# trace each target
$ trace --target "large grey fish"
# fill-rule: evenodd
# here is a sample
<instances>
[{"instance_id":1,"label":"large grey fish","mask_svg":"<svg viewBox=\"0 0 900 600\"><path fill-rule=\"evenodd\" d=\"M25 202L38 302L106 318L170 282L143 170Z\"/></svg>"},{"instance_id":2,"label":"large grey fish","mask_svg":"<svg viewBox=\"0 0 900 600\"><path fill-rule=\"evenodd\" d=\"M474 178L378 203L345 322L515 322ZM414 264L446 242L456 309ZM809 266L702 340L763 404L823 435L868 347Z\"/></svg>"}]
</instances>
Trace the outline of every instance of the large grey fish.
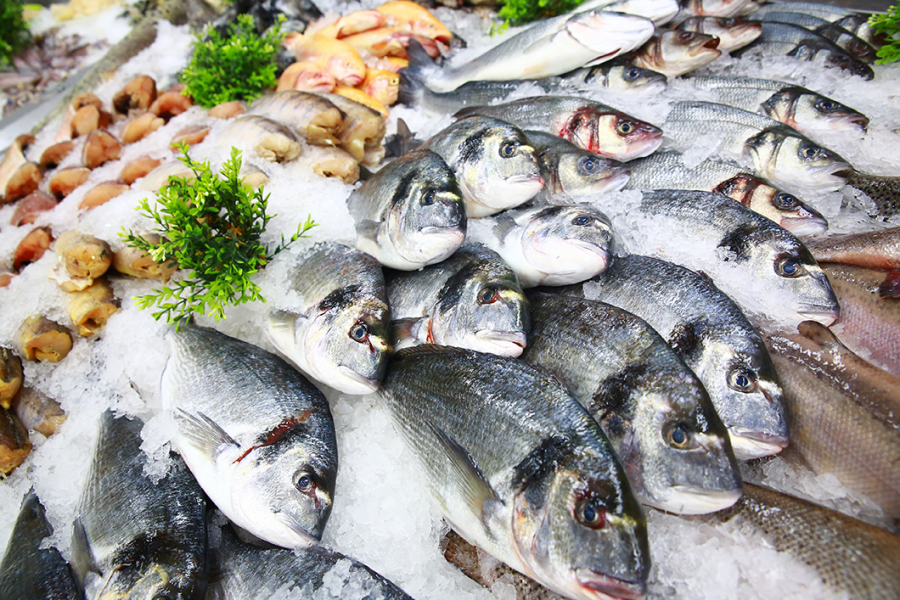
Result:
<instances>
[{"instance_id":1,"label":"large grey fish","mask_svg":"<svg viewBox=\"0 0 900 600\"><path fill-rule=\"evenodd\" d=\"M788 1L762 4L756 15L763 16L770 12L777 12L782 13L786 12L806 14L818 17L824 20L835 24L853 33L868 43L880 48L884 41L884 36L875 33L868 25L868 15L850 10L844 7L819 3Z\"/></svg>"},{"instance_id":2,"label":"large grey fish","mask_svg":"<svg viewBox=\"0 0 900 600\"><path fill-rule=\"evenodd\" d=\"M793 84L763 79L732 77L693 77L687 80L695 87L713 93L717 102L752 112L757 112L807 134L826 134L836 130L842 131L847 130L865 132L869 119L861 113L821 94Z\"/></svg>"},{"instance_id":3,"label":"large grey fish","mask_svg":"<svg viewBox=\"0 0 900 600\"><path fill-rule=\"evenodd\" d=\"M832 473L846 486L867 495L879 505L888 517L900 520L900 419L900 378L870 364L845 348L828 329L815 322L803 322L797 334L784 333L768 337L766 341L783 384L785 403L791 424L791 445L800 452L805 460L816 473Z\"/></svg>"},{"instance_id":4,"label":"large grey fish","mask_svg":"<svg viewBox=\"0 0 900 600\"><path fill-rule=\"evenodd\" d=\"M53 533L53 528L47 520L44 507L32 489L24 498L18 517L10 535L6 550L0 563L0 600L44 599L49 600L82 600L84 596L77 584L70 566L55 547L41 548L42 541Z\"/></svg>"},{"instance_id":5,"label":"large grey fish","mask_svg":"<svg viewBox=\"0 0 900 600\"><path fill-rule=\"evenodd\" d=\"M442 515L464 538L522 573L571 599L592 600L609 597L633 599L643 598L650 566L645 520L626 477L600 427L553 376L518 360L449 347L425 346L400 351L391 363L380 394L392 417L396 429L416 458L428 489Z\"/></svg>"},{"instance_id":6,"label":"large grey fish","mask_svg":"<svg viewBox=\"0 0 900 600\"><path fill-rule=\"evenodd\" d=\"M590 278L603 271L609 264L613 247L613 234L608 218L589 204L554 204L511 210L485 220L491 227L490 234L479 240L497 252L512 269L524 289L541 285L556 286L573 284Z\"/></svg>"},{"instance_id":7,"label":"large grey fish","mask_svg":"<svg viewBox=\"0 0 900 600\"><path fill-rule=\"evenodd\" d=\"M780 381L762 339L733 301L704 276L668 262L648 257L630 255L617 257L605 272L584 285L583 295L625 309L643 319L665 339L675 352L695 373L707 390L717 413L727 428L735 455L745 460L779 453L788 443L788 426L784 411Z\"/></svg>"},{"instance_id":8,"label":"large grey fish","mask_svg":"<svg viewBox=\"0 0 900 600\"><path fill-rule=\"evenodd\" d=\"M625 240L625 252L662 258L710 276L717 286L734 300L755 324L772 323L788 326L810 319L829 325L838 317L838 302L824 274L804 245L793 235L774 223L721 194L696 191L663 190L643 193L640 199L631 197L598 199L595 204L611 218L619 240Z\"/></svg>"},{"instance_id":9,"label":"large grey fish","mask_svg":"<svg viewBox=\"0 0 900 600\"><path fill-rule=\"evenodd\" d=\"M178 426L172 441L211 500L231 520L260 539L282 547L309 546L320 539L331 509L337 470L337 449L332 415L324 396L298 371L273 354L210 329L183 322L179 330L168 333L172 352L162 377L161 392L164 407L174 413Z\"/></svg>"},{"instance_id":10,"label":"large grey fish","mask_svg":"<svg viewBox=\"0 0 900 600\"><path fill-rule=\"evenodd\" d=\"M719 43L718 37L690 31L674 30L663 30L654 35L639 49L632 56L632 63L643 68L650 69L664 74L668 77L675 77L699 68L713 61L721 55L722 51L718 49Z\"/></svg>"},{"instance_id":11,"label":"large grey fish","mask_svg":"<svg viewBox=\"0 0 900 600\"><path fill-rule=\"evenodd\" d=\"M347 200L348 208L356 223L358 248L374 257L385 266L405 270L413 270L442 261L458 249L465 239L466 227L465 203L454 172L440 156L431 150L423 149L410 152L389 163L351 194Z\"/></svg>"},{"instance_id":12,"label":"large grey fish","mask_svg":"<svg viewBox=\"0 0 900 600\"><path fill-rule=\"evenodd\" d=\"M866 63L874 63L876 56L876 49L849 31L833 23L812 15L789 12L778 12L768 11L764 14L759 16L760 20L767 22L787 23L808 29L830 40L853 57Z\"/></svg>"},{"instance_id":13,"label":"large grey fish","mask_svg":"<svg viewBox=\"0 0 900 600\"><path fill-rule=\"evenodd\" d=\"M381 265L369 255L339 244L319 244L300 258L298 264L290 270L287 286L290 304L269 310L266 331L270 341L308 376L348 394L367 394L377 389L383 376L390 351L388 328L390 316Z\"/></svg>"},{"instance_id":14,"label":"large grey fish","mask_svg":"<svg viewBox=\"0 0 900 600\"><path fill-rule=\"evenodd\" d=\"M389 304L400 340L462 347L505 356L519 356L524 348L529 327L528 303L513 271L496 252L480 245L466 245L448 260L414 273L387 273L387 287Z\"/></svg>"},{"instance_id":15,"label":"large grey fish","mask_svg":"<svg viewBox=\"0 0 900 600\"><path fill-rule=\"evenodd\" d=\"M604 104L576 96L542 96L526 98L502 104L467 108L459 111L453 116L460 118L478 115L505 120L523 129L541 131L562 137L584 149L622 161L626 161L651 154L662 144L662 131L651 124L644 122Z\"/></svg>"},{"instance_id":16,"label":"large grey fish","mask_svg":"<svg viewBox=\"0 0 900 600\"><path fill-rule=\"evenodd\" d=\"M853 234L835 235L811 240L807 245L817 260L821 262L832 262L886 270L900 269L900 226L886 229Z\"/></svg>"},{"instance_id":17,"label":"large grey fish","mask_svg":"<svg viewBox=\"0 0 900 600\"><path fill-rule=\"evenodd\" d=\"M701 382L658 334L644 321L628 312L601 302L566 296L531 294L532 328L528 347L521 358L556 375L598 423L610 441L640 502L665 510L685 514L703 514L731 506L741 495L741 476L729 440L729 436Z\"/></svg>"},{"instance_id":18,"label":"large grey fish","mask_svg":"<svg viewBox=\"0 0 900 600\"><path fill-rule=\"evenodd\" d=\"M207 552L206 502L202 490L181 461L177 459L165 478L155 483L143 472L147 459L140 447L143 422L138 419L116 418L107 410L101 417L100 431L88 478L80 497L74 529L72 544L74 570L83 584L89 599L116 600L120 598L202 600L205 596L208 575Z\"/></svg>"},{"instance_id":19,"label":"large grey fish","mask_svg":"<svg viewBox=\"0 0 900 600\"><path fill-rule=\"evenodd\" d=\"M241 541L228 524L220 529L211 524L211 537L221 537L218 546L211 551L211 577L207 600L241 600L247 598L276 598L280 595L303 593L305 598L353 598L357 600L412 600L409 596L394 584L366 566L351 558L318 545L302 549L259 548ZM340 593L333 589L337 578L344 586Z\"/></svg>"},{"instance_id":20,"label":"large grey fish","mask_svg":"<svg viewBox=\"0 0 900 600\"><path fill-rule=\"evenodd\" d=\"M826 219L817 211L801 201L795 196L772 186L764 181L746 173L746 169L731 161L710 157L693 167L686 166L682 155L676 152L658 152L648 157L629 163L633 175L625 187L632 189L680 189L719 192L737 201L759 214L768 218L798 236L816 235L825 232L828 227Z\"/></svg>"},{"instance_id":21,"label":"large grey fish","mask_svg":"<svg viewBox=\"0 0 900 600\"><path fill-rule=\"evenodd\" d=\"M424 144L423 148L430 150L440 156L455 173L459 187L466 204L466 216L471 217L487 216L521 204L536 196L544 185L534 151L521 130L510 123L489 117L479 116L458 121L441 131Z\"/></svg>"},{"instance_id":22,"label":"large grey fish","mask_svg":"<svg viewBox=\"0 0 900 600\"><path fill-rule=\"evenodd\" d=\"M795 130L768 117L722 104L696 101L674 103L665 123L665 135L682 150L686 150L696 143L698 136L714 136L719 142L719 149L737 158L752 161L754 175L789 186L798 186L816 190L831 191L843 185L846 179L839 173L851 167L842 157L807 138Z\"/></svg>"},{"instance_id":23,"label":"large grey fish","mask_svg":"<svg viewBox=\"0 0 900 600\"><path fill-rule=\"evenodd\" d=\"M677 30L695 32L713 36L719 38L718 50L728 52L744 47L756 39L761 33L761 28L759 24L741 17L691 17L681 22L676 28Z\"/></svg>"}]
</instances>

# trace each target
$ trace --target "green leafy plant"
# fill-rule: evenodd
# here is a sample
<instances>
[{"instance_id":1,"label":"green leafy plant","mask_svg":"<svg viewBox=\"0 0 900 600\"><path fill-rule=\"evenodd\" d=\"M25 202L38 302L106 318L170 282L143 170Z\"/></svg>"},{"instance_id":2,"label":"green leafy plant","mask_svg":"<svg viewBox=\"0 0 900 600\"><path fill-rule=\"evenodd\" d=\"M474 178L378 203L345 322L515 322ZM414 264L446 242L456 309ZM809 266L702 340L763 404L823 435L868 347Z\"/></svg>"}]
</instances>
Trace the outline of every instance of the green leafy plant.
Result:
<instances>
[{"instance_id":1,"label":"green leafy plant","mask_svg":"<svg viewBox=\"0 0 900 600\"><path fill-rule=\"evenodd\" d=\"M235 100L253 100L264 91L275 86L277 65L275 59L284 36L280 21L262 36L256 33L253 16L239 15L235 23L230 26L230 35L224 39L215 29L209 28L204 41L204 32L198 33L190 62L180 77L186 87L183 92L193 98L195 102L207 109L224 102Z\"/></svg>"},{"instance_id":2,"label":"green leafy plant","mask_svg":"<svg viewBox=\"0 0 900 600\"><path fill-rule=\"evenodd\" d=\"M169 324L176 324L192 313L207 314L218 320L224 317L224 306L259 300L264 302L260 288L250 279L275 256L317 224L310 217L298 226L297 232L287 241L282 234L281 243L272 251L260 243L260 237L272 216L266 214L269 194L263 195L262 187L254 191L243 183L239 173L241 166L240 152L233 147L230 160L223 164L220 176L211 172L208 161L197 163L187 155L188 145L180 144L181 159L193 172L197 179L171 177L168 184L161 189L153 206L147 198L137 208L159 226L155 230L164 239L156 245L131 231L124 230L119 234L129 245L147 252L160 265L174 260L182 269L191 269L186 279L173 281L151 294L135 298L139 310L155 306L160 310L152 315L158 320L164 316Z\"/></svg>"},{"instance_id":3,"label":"green leafy plant","mask_svg":"<svg viewBox=\"0 0 900 600\"><path fill-rule=\"evenodd\" d=\"M884 64L900 60L900 5L894 5L888 9L887 14L873 14L868 21L869 26L877 33L885 35L887 39L885 45L880 48L877 53L878 59L877 64Z\"/></svg>"},{"instance_id":4,"label":"green leafy plant","mask_svg":"<svg viewBox=\"0 0 900 600\"><path fill-rule=\"evenodd\" d=\"M499 17L503 18L507 24L520 25L539 19L553 17L567 12L582 4L585 0L503 0L504 4L498 13Z\"/></svg>"},{"instance_id":5,"label":"green leafy plant","mask_svg":"<svg viewBox=\"0 0 900 600\"><path fill-rule=\"evenodd\" d=\"M31 43L31 34L23 14L24 7L20 0L0 0L0 64L11 64L13 56Z\"/></svg>"}]
</instances>

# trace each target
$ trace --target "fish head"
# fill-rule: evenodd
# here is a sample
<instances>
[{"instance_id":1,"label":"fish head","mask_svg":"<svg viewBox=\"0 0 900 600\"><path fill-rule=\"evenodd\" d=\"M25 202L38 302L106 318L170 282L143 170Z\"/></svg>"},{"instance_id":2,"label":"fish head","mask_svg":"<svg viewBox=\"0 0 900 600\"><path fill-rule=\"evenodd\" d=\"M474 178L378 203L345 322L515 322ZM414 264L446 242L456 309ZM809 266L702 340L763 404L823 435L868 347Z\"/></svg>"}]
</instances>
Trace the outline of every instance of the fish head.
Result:
<instances>
[{"instance_id":1,"label":"fish head","mask_svg":"<svg viewBox=\"0 0 900 600\"><path fill-rule=\"evenodd\" d=\"M787 88L776 93L762 104L763 113L804 133L814 132L827 133L834 131L866 131L869 119L861 113L836 101L806 89L799 88Z\"/></svg>"},{"instance_id":2,"label":"fish head","mask_svg":"<svg viewBox=\"0 0 900 600\"><path fill-rule=\"evenodd\" d=\"M643 157L653 153L662 144L662 130L655 126L615 110L589 106L585 106L574 111L557 133L561 137L586 150L622 161Z\"/></svg>"},{"instance_id":3,"label":"fish head","mask_svg":"<svg viewBox=\"0 0 900 600\"><path fill-rule=\"evenodd\" d=\"M721 193L743 204L752 210L770 219L796 235L814 235L824 233L828 226L826 219L817 211L800 201L796 196L773 187L747 173L740 173L734 177L718 185L713 191Z\"/></svg>"},{"instance_id":4,"label":"fish head","mask_svg":"<svg viewBox=\"0 0 900 600\"><path fill-rule=\"evenodd\" d=\"M872 80L876 76L871 66L843 51L835 51L826 53L826 63L848 71L853 75L858 76L866 80Z\"/></svg>"},{"instance_id":5,"label":"fish head","mask_svg":"<svg viewBox=\"0 0 900 600\"><path fill-rule=\"evenodd\" d=\"M669 30L657 34L646 44L642 47L636 56L636 60L641 66L664 73L668 76L678 76L700 67L712 61L721 55L721 50L718 49L719 41L717 37L691 31Z\"/></svg>"},{"instance_id":6,"label":"fish head","mask_svg":"<svg viewBox=\"0 0 900 600\"><path fill-rule=\"evenodd\" d=\"M551 276L542 283L549 285L563 285L583 281L604 271L608 265L612 254L613 238L612 229L608 218L602 213L588 205L553 205L537 210L527 224L521 237L523 254L532 267Z\"/></svg>"},{"instance_id":7,"label":"fish head","mask_svg":"<svg viewBox=\"0 0 900 600\"><path fill-rule=\"evenodd\" d=\"M153 539L141 539L134 542L148 544L148 554L145 561L123 565L109 573L98 593L92 597L102 600L199 600L204 599L203 591L206 587L206 577L204 566L188 559L176 551L172 552L153 552Z\"/></svg>"},{"instance_id":8,"label":"fish head","mask_svg":"<svg viewBox=\"0 0 900 600\"><path fill-rule=\"evenodd\" d=\"M749 138L745 144L745 149L752 160L758 173L767 179L790 185L798 185L812 189L827 191L835 190L845 184L845 177L839 173L852 167L840 155L819 145L786 126L769 127Z\"/></svg>"},{"instance_id":9,"label":"fish head","mask_svg":"<svg viewBox=\"0 0 900 600\"><path fill-rule=\"evenodd\" d=\"M704 33L718 37L720 41L718 48L727 51L735 50L748 45L758 38L762 32L762 25L756 21L751 21L741 17L714 17L708 19L708 23L704 29Z\"/></svg>"},{"instance_id":10,"label":"fish head","mask_svg":"<svg viewBox=\"0 0 900 600\"><path fill-rule=\"evenodd\" d=\"M568 197L574 199L586 198L609 191L617 191L626 185L630 176L630 170L625 164L579 148L568 146L569 151L558 152L553 158L553 166L556 175L555 179L561 191ZM554 149L549 149L540 155L542 164L546 164L547 154Z\"/></svg>"}]
</instances>

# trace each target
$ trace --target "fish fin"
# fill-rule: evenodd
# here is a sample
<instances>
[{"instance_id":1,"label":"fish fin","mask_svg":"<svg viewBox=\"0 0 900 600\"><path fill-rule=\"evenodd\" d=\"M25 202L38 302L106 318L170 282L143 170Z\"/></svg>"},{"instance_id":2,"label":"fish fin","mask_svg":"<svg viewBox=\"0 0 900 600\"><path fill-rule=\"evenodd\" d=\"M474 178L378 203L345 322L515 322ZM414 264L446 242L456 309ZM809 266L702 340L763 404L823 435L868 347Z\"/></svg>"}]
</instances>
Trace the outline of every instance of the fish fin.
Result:
<instances>
[{"instance_id":1,"label":"fish fin","mask_svg":"<svg viewBox=\"0 0 900 600\"><path fill-rule=\"evenodd\" d=\"M492 233L496 236L498 240L502 242L506 237L517 225L516 221L512 217L505 213L498 214L494 218L495 225L492 228Z\"/></svg>"},{"instance_id":2,"label":"fish fin","mask_svg":"<svg viewBox=\"0 0 900 600\"><path fill-rule=\"evenodd\" d=\"M413 331L416 325L421 320L418 318L404 318L391 321L392 335L392 344L396 344L406 340L415 339Z\"/></svg>"},{"instance_id":3,"label":"fish fin","mask_svg":"<svg viewBox=\"0 0 900 600\"><path fill-rule=\"evenodd\" d=\"M408 66L399 72L410 78L414 78L420 81L424 82L426 72L435 68L435 63L419 41L414 38L410 38L407 50L407 54Z\"/></svg>"},{"instance_id":4,"label":"fish fin","mask_svg":"<svg viewBox=\"0 0 900 600\"><path fill-rule=\"evenodd\" d=\"M414 136L406 123L403 119L398 119L397 128L397 133L386 138L384 145L388 150L392 156L399 157L421 146L423 142ZM403 79L401 75L401 87Z\"/></svg>"},{"instance_id":5,"label":"fish fin","mask_svg":"<svg viewBox=\"0 0 900 600\"><path fill-rule=\"evenodd\" d=\"M219 454L218 450L223 444L241 447L238 443L214 421L202 413L197 413L197 416L192 415L181 409L177 409L175 417L185 438L193 445L211 455Z\"/></svg>"},{"instance_id":6,"label":"fish fin","mask_svg":"<svg viewBox=\"0 0 900 600\"><path fill-rule=\"evenodd\" d=\"M462 491L465 502L473 514L478 515L486 526L489 514L498 502L502 504L501 500L469 453L448 434L426 419L426 425L434 434L439 443L444 449L451 466L449 477L456 480L456 488Z\"/></svg>"},{"instance_id":7,"label":"fish fin","mask_svg":"<svg viewBox=\"0 0 900 600\"><path fill-rule=\"evenodd\" d=\"M267 320L268 324L266 332L269 339L278 350L285 354L290 354L290 351L294 344L294 334L299 316L297 314L286 311L274 309L269 311Z\"/></svg>"},{"instance_id":8,"label":"fish fin","mask_svg":"<svg viewBox=\"0 0 900 600\"><path fill-rule=\"evenodd\" d=\"M372 178L375 174L367 168L361 164L359 166L359 181L366 181Z\"/></svg>"},{"instance_id":9,"label":"fish fin","mask_svg":"<svg viewBox=\"0 0 900 600\"><path fill-rule=\"evenodd\" d=\"M896 270L890 272L886 275L885 279L879 286L877 291L880 298L900 298L900 271Z\"/></svg>"},{"instance_id":10,"label":"fish fin","mask_svg":"<svg viewBox=\"0 0 900 600\"><path fill-rule=\"evenodd\" d=\"M357 234L361 237L374 241L377 241L378 235L378 230L380 223L376 221L365 219L357 222L356 226Z\"/></svg>"},{"instance_id":11,"label":"fish fin","mask_svg":"<svg viewBox=\"0 0 900 600\"><path fill-rule=\"evenodd\" d=\"M83 581L89 572L100 573L100 569L92 552L91 547L88 541L86 532L82 523L80 517L76 517L73 527L71 546L72 556L72 566L77 575L79 580Z\"/></svg>"}]
</instances>

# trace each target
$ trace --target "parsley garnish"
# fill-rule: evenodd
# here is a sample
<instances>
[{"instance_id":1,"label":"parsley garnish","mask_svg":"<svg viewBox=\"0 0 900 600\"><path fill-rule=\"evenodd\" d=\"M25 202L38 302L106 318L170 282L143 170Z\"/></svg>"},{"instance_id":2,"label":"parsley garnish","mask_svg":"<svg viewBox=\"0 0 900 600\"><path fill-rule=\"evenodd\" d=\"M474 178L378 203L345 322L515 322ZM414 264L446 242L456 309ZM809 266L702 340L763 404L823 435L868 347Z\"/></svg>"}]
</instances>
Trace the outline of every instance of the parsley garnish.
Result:
<instances>
[{"instance_id":1,"label":"parsley garnish","mask_svg":"<svg viewBox=\"0 0 900 600\"><path fill-rule=\"evenodd\" d=\"M886 14L873 14L868 21L869 26L873 28L875 32L886 36L887 42L878 50L877 55L879 59L875 64L884 64L900 60L900 5L896 5L889 8Z\"/></svg>"}]
</instances>

